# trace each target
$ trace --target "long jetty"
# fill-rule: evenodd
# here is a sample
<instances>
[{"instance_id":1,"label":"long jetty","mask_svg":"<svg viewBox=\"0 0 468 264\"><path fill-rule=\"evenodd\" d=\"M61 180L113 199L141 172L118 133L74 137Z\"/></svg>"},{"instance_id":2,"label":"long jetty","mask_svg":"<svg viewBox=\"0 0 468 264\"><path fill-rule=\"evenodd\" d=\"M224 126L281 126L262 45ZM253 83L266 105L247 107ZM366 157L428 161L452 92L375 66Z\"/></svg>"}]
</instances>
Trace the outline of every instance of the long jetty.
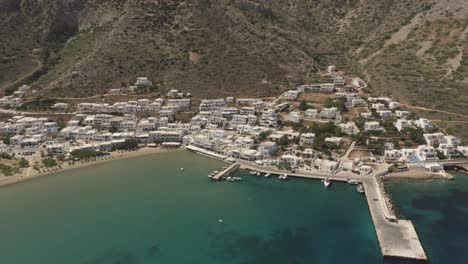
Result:
<instances>
[{"instance_id":1,"label":"long jetty","mask_svg":"<svg viewBox=\"0 0 468 264\"><path fill-rule=\"evenodd\" d=\"M236 163L234 163L225 169L221 171L215 175L210 179L214 180L220 180L227 176L239 168L240 164Z\"/></svg>"}]
</instances>

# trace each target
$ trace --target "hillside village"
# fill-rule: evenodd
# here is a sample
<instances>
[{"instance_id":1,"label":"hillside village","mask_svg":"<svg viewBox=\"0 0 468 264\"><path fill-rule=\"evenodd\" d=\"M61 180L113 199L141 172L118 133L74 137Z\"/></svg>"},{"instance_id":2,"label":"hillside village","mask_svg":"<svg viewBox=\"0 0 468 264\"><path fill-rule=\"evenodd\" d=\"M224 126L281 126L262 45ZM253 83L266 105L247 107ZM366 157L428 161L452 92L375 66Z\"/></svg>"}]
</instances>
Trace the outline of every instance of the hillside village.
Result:
<instances>
[{"instance_id":1,"label":"hillside village","mask_svg":"<svg viewBox=\"0 0 468 264\"><path fill-rule=\"evenodd\" d=\"M393 164L395 170L403 170L409 167L415 167L431 173L443 173L443 167L438 162L442 160L460 159L468 156L468 149L458 138L443 133L427 119L419 118L413 113L402 108L399 102L386 97L372 97L365 93L367 85L360 77L346 75L330 65L326 71L321 72L322 78L330 82L299 85L293 90L286 91L276 98L236 98L232 97L195 100L190 93L171 89L156 99L145 98L112 103L90 102L56 102L45 112L73 115L65 122L54 120L54 116L36 117L20 110L28 95L35 92L27 85L20 86L12 95L1 98L0 103L12 117L0 123L0 132L3 142L0 148L2 159L11 161L3 164L0 169L6 175L20 174L31 167L40 173L80 162L108 158L108 152L133 150L140 147L185 148L227 160L242 160L261 166L290 171L323 172L333 174L344 171L360 175L371 173L377 164ZM133 86L109 90L107 94L118 95L150 93L155 88L147 77L140 77Z\"/></svg>"}]
</instances>

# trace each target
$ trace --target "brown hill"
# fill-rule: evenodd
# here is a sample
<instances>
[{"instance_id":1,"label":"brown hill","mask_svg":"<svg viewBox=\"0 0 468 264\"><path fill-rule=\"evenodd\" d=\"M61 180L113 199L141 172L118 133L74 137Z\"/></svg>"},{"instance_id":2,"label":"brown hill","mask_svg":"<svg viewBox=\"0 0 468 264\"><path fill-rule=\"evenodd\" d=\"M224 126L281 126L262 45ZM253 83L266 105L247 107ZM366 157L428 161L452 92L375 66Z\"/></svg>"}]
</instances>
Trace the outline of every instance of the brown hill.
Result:
<instances>
[{"instance_id":1,"label":"brown hill","mask_svg":"<svg viewBox=\"0 0 468 264\"><path fill-rule=\"evenodd\" d=\"M463 1L359 0L196 0L188 1L156 0L0 0L0 56L3 60L0 71L4 72L0 85L9 86L14 80L32 83L45 97L86 96L103 93L110 88L131 83L139 76L149 76L162 90L174 88L189 91L200 97L233 94L265 95L274 94L295 84L315 80L316 70L332 63L347 71L365 74L371 80L372 88L376 93L391 93L404 102L462 112L467 111L466 82L466 14L467 8ZM35 65L25 66L28 62L32 63L37 59L42 62L42 69L30 73ZM463 94L455 100L453 95Z\"/></svg>"}]
</instances>

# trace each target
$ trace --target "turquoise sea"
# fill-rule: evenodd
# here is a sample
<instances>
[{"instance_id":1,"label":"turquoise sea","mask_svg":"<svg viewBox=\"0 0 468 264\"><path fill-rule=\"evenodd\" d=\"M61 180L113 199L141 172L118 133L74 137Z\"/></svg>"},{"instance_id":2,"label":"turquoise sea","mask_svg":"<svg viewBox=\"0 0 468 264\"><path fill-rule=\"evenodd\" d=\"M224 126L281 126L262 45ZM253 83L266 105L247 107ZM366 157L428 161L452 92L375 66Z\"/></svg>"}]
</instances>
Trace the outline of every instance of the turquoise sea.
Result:
<instances>
[{"instance_id":1,"label":"turquoise sea","mask_svg":"<svg viewBox=\"0 0 468 264\"><path fill-rule=\"evenodd\" d=\"M254 177L243 171L236 172L237 176L244 177L244 182L212 182L207 177L208 173L226 164L184 151L179 151L115 161L91 167L68 171L0 188L0 263L24 264L37 263L58 264L68 263L72 264L195 263L260 263L271 264L298 263L413 263L408 261L382 259L366 200L351 185L334 183L327 191L319 181L296 179L283 182L275 178ZM438 205L441 201L429 195L416 196L412 187L391 185L397 203L403 202L402 213L414 220L425 247L434 263L467 263L456 261L468 256L467 250L461 251L457 255L444 250L466 249L468 238L466 215L468 210L454 203L453 199L468 199L456 193L445 197L453 203L446 208ZM424 230L435 224L443 229L445 225L437 223L448 216L451 227L462 226L455 234L445 234L443 230ZM418 199L437 200L420 209ZM465 221L450 213L444 210L456 210L465 216ZM426 225L426 214L430 215L431 224ZM452 243L451 238L459 239L456 248Z\"/></svg>"},{"instance_id":2,"label":"turquoise sea","mask_svg":"<svg viewBox=\"0 0 468 264\"><path fill-rule=\"evenodd\" d=\"M439 264L463 264L468 263L468 175L461 173L454 173L455 181L437 180L421 182L414 181L392 182L386 184L386 188L391 194L394 202L396 203L399 215L405 218L412 220L428 256L430 263Z\"/></svg>"}]
</instances>

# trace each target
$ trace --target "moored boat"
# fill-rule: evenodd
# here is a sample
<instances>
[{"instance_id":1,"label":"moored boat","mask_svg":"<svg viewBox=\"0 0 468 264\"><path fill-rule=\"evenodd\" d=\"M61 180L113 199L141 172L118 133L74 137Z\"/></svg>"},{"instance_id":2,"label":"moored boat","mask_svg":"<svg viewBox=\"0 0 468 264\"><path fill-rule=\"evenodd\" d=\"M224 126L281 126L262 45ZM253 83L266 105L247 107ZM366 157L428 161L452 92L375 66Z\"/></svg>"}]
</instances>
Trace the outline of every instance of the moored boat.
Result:
<instances>
[{"instance_id":1,"label":"moored boat","mask_svg":"<svg viewBox=\"0 0 468 264\"><path fill-rule=\"evenodd\" d=\"M331 183L329 178L324 178L326 179L321 181L323 182L325 187L328 188Z\"/></svg>"},{"instance_id":2,"label":"moored boat","mask_svg":"<svg viewBox=\"0 0 468 264\"><path fill-rule=\"evenodd\" d=\"M364 193L365 191L364 186L362 184L358 184L357 187L357 191L360 193Z\"/></svg>"},{"instance_id":3,"label":"moored boat","mask_svg":"<svg viewBox=\"0 0 468 264\"><path fill-rule=\"evenodd\" d=\"M347 182L347 183L351 184L356 185L359 183L357 180L348 179Z\"/></svg>"}]
</instances>

